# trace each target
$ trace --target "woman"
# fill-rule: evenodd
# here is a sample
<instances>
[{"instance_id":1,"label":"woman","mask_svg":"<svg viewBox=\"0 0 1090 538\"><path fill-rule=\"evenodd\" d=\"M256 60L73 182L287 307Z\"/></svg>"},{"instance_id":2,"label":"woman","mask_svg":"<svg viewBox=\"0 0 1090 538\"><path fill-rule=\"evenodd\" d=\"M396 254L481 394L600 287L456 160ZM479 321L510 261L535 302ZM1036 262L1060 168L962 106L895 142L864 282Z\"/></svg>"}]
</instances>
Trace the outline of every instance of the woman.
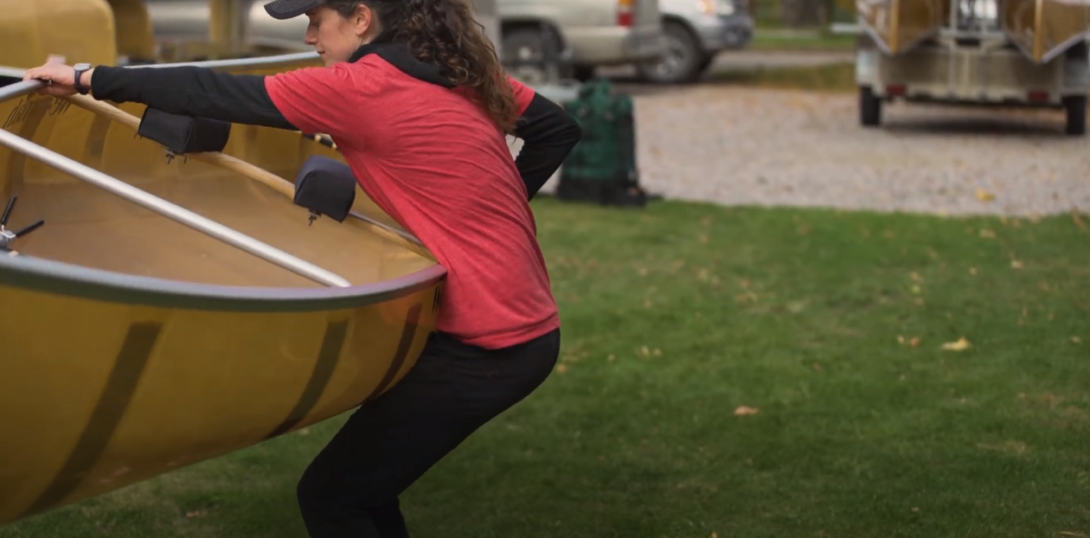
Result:
<instances>
[{"instance_id":1,"label":"woman","mask_svg":"<svg viewBox=\"0 0 1090 538\"><path fill-rule=\"evenodd\" d=\"M316 48L326 65L269 76L231 75L194 67L131 69L100 66L83 71L55 62L27 71L25 78L49 81L42 93L68 96L76 91L116 102L136 101L168 112L331 135L365 192L386 212L421 239L448 271L440 317L415 368L383 396L360 407L304 472L297 491L304 523L313 537L408 537L397 496L475 430L534 391L548 376L558 358L560 323L528 201L559 166L581 135L578 126L556 105L504 75L492 47L461 0L276 0L264 6L274 18L285 19L305 14L310 20L305 41ZM517 159L512 159L504 134L523 137L525 145Z\"/></svg>"}]
</instances>

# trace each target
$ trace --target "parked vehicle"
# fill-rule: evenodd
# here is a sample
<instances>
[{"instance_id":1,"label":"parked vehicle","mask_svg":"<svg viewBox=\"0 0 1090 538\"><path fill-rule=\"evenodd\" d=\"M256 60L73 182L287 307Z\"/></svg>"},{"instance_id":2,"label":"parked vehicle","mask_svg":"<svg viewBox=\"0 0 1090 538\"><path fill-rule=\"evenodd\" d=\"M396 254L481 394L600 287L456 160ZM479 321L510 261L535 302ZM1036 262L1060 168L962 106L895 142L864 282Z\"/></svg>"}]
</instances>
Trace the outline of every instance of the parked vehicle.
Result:
<instances>
[{"instance_id":1,"label":"parked vehicle","mask_svg":"<svg viewBox=\"0 0 1090 538\"><path fill-rule=\"evenodd\" d=\"M754 21L749 11L748 0L660 0L660 9L668 44L667 51L660 60L638 64L639 75L646 81L660 83L683 83L695 81L708 69L718 53L725 50L743 48L753 39Z\"/></svg>"},{"instance_id":2,"label":"parked vehicle","mask_svg":"<svg viewBox=\"0 0 1090 538\"><path fill-rule=\"evenodd\" d=\"M500 53L505 66L515 74L531 83L562 78L589 79L598 66L629 65L658 60L668 49L658 0L495 0L501 35ZM156 37L160 41L201 41L207 34L208 0L146 0ZM250 44L278 50L311 50L301 42L307 22L302 18L280 21L269 17L257 1L247 8L247 39Z\"/></svg>"},{"instance_id":3,"label":"parked vehicle","mask_svg":"<svg viewBox=\"0 0 1090 538\"><path fill-rule=\"evenodd\" d=\"M592 77L595 67L636 64L661 58L667 50L667 41L659 9L659 0L496 0L501 29L501 54L510 71L524 73L528 79L538 78L532 72L535 66L553 66L561 71L560 77L584 81Z\"/></svg>"},{"instance_id":4,"label":"parked vehicle","mask_svg":"<svg viewBox=\"0 0 1090 538\"><path fill-rule=\"evenodd\" d=\"M1087 33L1090 28L1090 5L1060 0L909 0L894 13L889 4L869 0L856 0L860 30L855 74L859 90L859 122L868 127L880 125L883 104L895 99L916 102L1067 109L1066 134L1085 135L1090 74Z\"/></svg>"}]
</instances>

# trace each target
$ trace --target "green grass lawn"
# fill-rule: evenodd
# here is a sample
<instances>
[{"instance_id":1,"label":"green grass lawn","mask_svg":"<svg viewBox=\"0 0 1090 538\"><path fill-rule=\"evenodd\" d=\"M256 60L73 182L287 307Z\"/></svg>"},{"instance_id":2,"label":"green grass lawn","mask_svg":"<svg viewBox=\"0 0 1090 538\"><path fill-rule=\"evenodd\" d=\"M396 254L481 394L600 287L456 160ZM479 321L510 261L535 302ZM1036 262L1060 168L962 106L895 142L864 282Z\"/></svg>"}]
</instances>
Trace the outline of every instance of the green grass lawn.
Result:
<instances>
[{"instance_id":1,"label":"green grass lawn","mask_svg":"<svg viewBox=\"0 0 1090 538\"><path fill-rule=\"evenodd\" d=\"M1042 219L950 218L808 210L733 209L660 201L643 211L608 209L544 199L534 203L564 322L563 360L552 378L530 399L487 426L407 492L402 502L414 536L503 538L816 537L1090 537L1090 216L1067 215ZM294 501L294 485L302 469L340 422L335 421L7 527L0 537L159 538L189 537L282 538L305 536ZM964 337L971 345L960 351L942 348Z\"/></svg>"},{"instance_id":2,"label":"green grass lawn","mask_svg":"<svg viewBox=\"0 0 1090 538\"><path fill-rule=\"evenodd\" d=\"M798 67L772 67L713 73L705 78L710 82L753 87L842 93L856 91L858 86L855 77L855 66L849 62L829 65Z\"/></svg>"},{"instance_id":3,"label":"green grass lawn","mask_svg":"<svg viewBox=\"0 0 1090 538\"><path fill-rule=\"evenodd\" d=\"M774 29L759 28L755 30L753 39L748 48L759 50L827 51L847 51L854 50L856 43L856 35L834 34L827 32L816 31L808 33L801 32L797 35L786 35L778 32Z\"/></svg>"}]
</instances>

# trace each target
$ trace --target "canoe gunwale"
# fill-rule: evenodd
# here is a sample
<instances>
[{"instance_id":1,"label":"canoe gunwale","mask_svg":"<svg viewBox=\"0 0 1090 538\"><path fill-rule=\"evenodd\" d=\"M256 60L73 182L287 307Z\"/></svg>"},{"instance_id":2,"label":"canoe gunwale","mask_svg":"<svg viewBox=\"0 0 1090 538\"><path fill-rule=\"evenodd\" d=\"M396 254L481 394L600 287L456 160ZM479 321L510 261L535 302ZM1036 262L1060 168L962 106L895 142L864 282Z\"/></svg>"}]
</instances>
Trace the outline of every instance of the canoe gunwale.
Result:
<instances>
[{"instance_id":1,"label":"canoe gunwale","mask_svg":"<svg viewBox=\"0 0 1090 538\"><path fill-rule=\"evenodd\" d=\"M437 285L445 278L447 270L439 264L403 276L371 284L334 288L280 288L212 285L141 276L97 269L23 255L5 255L0 252L0 287L11 286L43 292L103 301L169 308L246 312L286 312L319 311L357 308L402 298Z\"/></svg>"},{"instance_id":2,"label":"canoe gunwale","mask_svg":"<svg viewBox=\"0 0 1090 538\"><path fill-rule=\"evenodd\" d=\"M97 269L19 254L0 251L0 286L12 286L44 292L104 301L172 308L249 312L283 312L320 311L362 307L401 298L435 286L443 281L447 273L446 268L439 264L396 278L370 284L341 287L298 288L231 286L198 283L134 275ZM258 67L316 57L316 52L253 59L173 64L153 64L160 67L190 65L218 68ZM41 87L40 81L22 81L0 88L0 101L21 97ZM24 70L0 66L0 76L22 77Z\"/></svg>"}]
</instances>

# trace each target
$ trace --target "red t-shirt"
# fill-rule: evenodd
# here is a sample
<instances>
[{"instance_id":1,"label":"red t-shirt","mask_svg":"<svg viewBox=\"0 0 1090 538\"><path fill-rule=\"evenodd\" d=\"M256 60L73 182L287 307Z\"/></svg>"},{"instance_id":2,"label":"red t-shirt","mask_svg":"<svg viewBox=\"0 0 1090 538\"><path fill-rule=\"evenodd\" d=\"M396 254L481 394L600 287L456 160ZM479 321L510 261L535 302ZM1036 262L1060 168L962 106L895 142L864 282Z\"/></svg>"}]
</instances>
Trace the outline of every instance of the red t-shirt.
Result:
<instances>
[{"instance_id":1,"label":"red t-shirt","mask_svg":"<svg viewBox=\"0 0 1090 538\"><path fill-rule=\"evenodd\" d=\"M536 227L524 184L515 165L504 134L494 126L486 112L456 89L449 89L411 77L373 53L355 62L297 70L266 77L266 88L274 104L288 121L305 132L330 134L364 191L387 213L421 240L448 271L437 328L466 343L492 349L523 343L559 327L559 318L544 260L536 238ZM520 114L528 107L534 91L511 78Z\"/></svg>"}]
</instances>

